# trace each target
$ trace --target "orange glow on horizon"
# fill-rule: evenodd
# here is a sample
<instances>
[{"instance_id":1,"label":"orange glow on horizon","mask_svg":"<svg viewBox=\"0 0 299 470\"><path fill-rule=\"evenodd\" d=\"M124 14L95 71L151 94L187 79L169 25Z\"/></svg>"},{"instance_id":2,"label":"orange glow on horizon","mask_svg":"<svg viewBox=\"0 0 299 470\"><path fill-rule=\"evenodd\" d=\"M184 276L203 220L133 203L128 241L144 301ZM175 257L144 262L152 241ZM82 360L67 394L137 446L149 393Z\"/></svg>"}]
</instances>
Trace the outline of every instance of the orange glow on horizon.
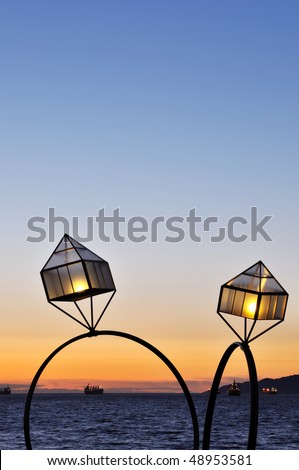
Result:
<instances>
[{"instance_id":1,"label":"orange glow on horizon","mask_svg":"<svg viewBox=\"0 0 299 470\"><path fill-rule=\"evenodd\" d=\"M162 301L159 296L144 302L145 292L139 292L135 298L123 294L116 296L99 325L99 329L108 329L128 332L146 340L168 357L193 391L203 391L209 388L220 360L228 345L235 340L235 336L216 318L215 305L203 304L203 308L199 311L197 303L193 304L190 299L186 303L179 299L174 302L168 291ZM56 356L46 368L39 381L38 385L53 389L60 388L80 390L85 384L94 382L108 389L140 389L167 390L168 384L175 389L173 373L154 354L141 346L126 339L106 336L81 340L67 347ZM38 291L37 298L32 300L30 292L36 292L34 287L23 292L22 302L13 303L7 298L2 305L7 314L2 330L0 365L0 385L22 384L28 387L39 367L52 351L69 339L86 331L61 313L45 302L42 290ZM292 306L287 313L287 320L268 334L252 343L252 351L255 359L259 378L268 377L281 377L298 373L298 361L299 347L297 337L296 323L298 316ZM248 372L246 362L242 354L233 353L224 375L232 378L248 380ZM253 311L253 305L247 307ZM235 317L236 323L241 319ZM189 311L184 312L183 307Z\"/></svg>"},{"instance_id":2,"label":"orange glow on horizon","mask_svg":"<svg viewBox=\"0 0 299 470\"><path fill-rule=\"evenodd\" d=\"M38 383L37 390L50 389L82 390L82 387L88 383L101 384L106 390L121 391L167 391L180 392L180 388L171 372L164 364L149 351L145 350L139 345L113 338L105 338L105 342L95 338L81 341L60 352L45 369ZM203 342L193 341L172 341L164 339L159 347L169 358L177 368L193 393L204 391L211 385L216 367L229 342L207 341ZM29 348L25 340L14 349L11 342L7 350L9 361L2 361L0 384L19 384L22 391L26 391L40 365L54 348L58 346L59 341L47 341L36 339ZM279 344L278 354L281 359L273 362L273 349L262 342L257 342L254 346L254 352L259 378L268 377L280 377L297 373L297 362L291 346ZM235 377L248 381L247 365L242 353L238 351L234 354L229 362L224 375L229 377L228 382Z\"/></svg>"}]
</instances>

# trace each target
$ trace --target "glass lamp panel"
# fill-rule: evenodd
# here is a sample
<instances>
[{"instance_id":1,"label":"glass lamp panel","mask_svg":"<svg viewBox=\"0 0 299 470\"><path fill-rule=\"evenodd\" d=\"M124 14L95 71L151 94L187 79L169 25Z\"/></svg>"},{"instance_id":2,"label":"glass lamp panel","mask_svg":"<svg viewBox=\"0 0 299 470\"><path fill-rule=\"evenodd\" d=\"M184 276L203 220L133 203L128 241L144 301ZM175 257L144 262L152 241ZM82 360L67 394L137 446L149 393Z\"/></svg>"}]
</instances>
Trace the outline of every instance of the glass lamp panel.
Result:
<instances>
[{"instance_id":1,"label":"glass lamp panel","mask_svg":"<svg viewBox=\"0 0 299 470\"><path fill-rule=\"evenodd\" d=\"M235 294L236 291L234 289L230 289L223 287L221 291L221 296L219 310L220 312L232 314L233 303Z\"/></svg>"},{"instance_id":2,"label":"glass lamp panel","mask_svg":"<svg viewBox=\"0 0 299 470\"><path fill-rule=\"evenodd\" d=\"M242 316L242 312L245 294L245 292L236 290L236 293L233 306L232 314L238 316Z\"/></svg>"},{"instance_id":3,"label":"glass lamp panel","mask_svg":"<svg viewBox=\"0 0 299 470\"><path fill-rule=\"evenodd\" d=\"M271 296L267 295L262 295L262 296L258 313L258 319L261 320L267 320L269 315L269 310L270 306Z\"/></svg>"},{"instance_id":4,"label":"glass lamp panel","mask_svg":"<svg viewBox=\"0 0 299 470\"><path fill-rule=\"evenodd\" d=\"M254 276L259 276L260 274L260 263L257 263L250 268L245 271L246 273L246 274Z\"/></svg>"},{"instance_id":5,"label":"glass lamp panel","mask_svg":"<svg viewBox=\"0 0 299 470\"><path fill-rule=\"evenodd\" d=\"M278 296L276 309L274 317L275 320L284 318L285 310L286 310L287 296L285 295L280 295L282 296Z\"/></svg>"},{"instance_id":6,"label":"glass lamp panel","mask_svg":"<svg viewBox=\"0 0 299 470\"><path fill-rule=\"evenodd\" d=\"M55 251L56 252L62 251L73 247L69 239L65 237L63 237L63 238L56 248Z\"/></svg>"},{"instance_id":7,"label":"glass lamp panel","mask_svg":"<svg viewBox=\"0 0 299 470\"><path fill-rule=\"evenodd\" d=\"M81 248L85 246L82 245L73 238L69 236L68 237L68 243L75 248Z\"/></svg>"},{"instance_id":8,"label":"glass lamp panel","mask_svg":"<svg viewBox=\"0 0 299 470\"><path fill-rule=\"evenodd\" d=\"M271 295L262 295L257 318L259 320L266 320L270 319L268 317L270 313L270 307Z\"/></svg>"},{"instance_id":9,"label":"glass lamp panel","mask_svg":"<svg viewBox=\"0 0 299 470\"><path fill-rule=\"evenodd\" d=\"M73 262L78 261L81 259L80 258L76 252L72 247L71 249L58 252L54 252L53 254L48 262L45 267L47 269L54 267L62 266Z\"/></svg>"},{"instance_id":10,"label":"glass lamp panel","mask_svg":"<svg viewBox=\"0 0 299 470\"><path fill-rule=\"evenodd\" d=\"M270 320L274 319L277 305L278 297L277 295L271 295L270 298L270 303L268 315L268 319Z\"/></svg>"},{"instance_id":11,"label":"glass lamp panel","mask_svg":"<svg viewBox=\"0 0 299 470\"><path fill-rule=\"evenodd\" d=\"M98 280L98 284L99 288L105 289L106 287L105 280L102 271L102 263L93 263Z\"/></svg>"},{"instance_id":12,"label":"glass lamp panel","mask_svg":"<svg viewBox=\"0 0 299 470\"><path fill-rule=\"evenodd\" d=\"M260 276L262 277L273 278L273 277L267 268L261 263L260 264Z\"/></svg>"},{"instance_id":13,"label":"glass lamp panel","mask_svg":"<svg viewBox=\"0 0 299 470\"><path fill-rule=\"evenodd\" d=\"M251 277L248 285L248 289L251 290L258 292L260 289L260 278L256 277Z\"/></svg>"},{"instance_id":14,"label":"glass lamp panel","mask_svg":"<svg viewBox=\"0 0 299 470\"><path fill-rule=\"evenodd\" d=\"M253 319L255 318L256 311L258 300L258 296L259 295L247 292L246 291L242 309L242 314L241 316L246 318Z\"/></svg>"},{"instance_id":15,"label":"glass lamp panel","mask_svg":"<svg viewBox=\"0 0 299 470\"><path fill-rule=\"evenodd\" d=\"M51 300L61 296L64 295L57 269L55 269L48 271L44 271L42 274L44 281L48 297Z\"/></svg>"},{"instance_id":16,"label":"glass lamp panel","mask_svg":"<svg viewBox=\"0 0 299 470\"><path fill-rule=\"evenodd\" d=\"M113 290L115 289L114 281L113 280L110 269L108 263L101 263L101 267L103 276L105 281L106 289Z\"/></svg>"},{"instance_id":17,"label":"glass lamp panel","mask_svg":"<svg viewBox=\"0 0 299 470\"><path fill-rule=\"evenodd\" d=\"M97 289L103 289L104 291L108 291L115 290L114 283L111 274L108 263L104 262L89 262L88 260L85 264L88 274L90 284L92 288Z\"/></svg>"},{"instance_id":18,"label":"glass lamp panel","mask_svg":"<svg viewBox=\"0 0 299 470\"><path fill-rule=\"evenodd\" d=\"M97 275L96 268L95 269L96 264L92 262L86 262L85 265L87 269L89 280L92 288L97 289L102 288L102 286L99 281L99 279Z\"/></svg>"},{"instance_id":19,"label":"glass lamp panel","mask_svg":"<svg viewBox=\"0 0 299 470\"><path fill-rule=\"evenodd\" d=\"M73 248L70 249L60 253L63 254L64 258L64 264L66 264L71 263L80 259L78 254L76 250Z\"/></svg>"},{"instance_id":20,"label":"glass lamp panel","mask_svg":"<svg viewBox=\"0 0 299 470\"><path fill-rule=\"evenodd\" d=\"M64 294L65 295L73 294L74 291L73 288L70 278L69 272L67 267L65 266L58 268L58 270Z\"/></svg>"},{"instance_id":21,"label":"glass lamp panel","mask_svg":"<svg viewBox=\"0 0 299 470\"><path fill-rule=\"evenodd\" d=\"M248 280L251 278L243 273L236 278L227 283L227 285L229 285L233 287L247 288L248 284Z\"/></svg>"},{"instance_id":22,"label":"glass lamp panel","mask_svg":"<svg viewBox=\"0 0 299 470\"><path fill-rule=\"evenodd\" d=\"M233 287L257 291L259 290L259 278L245 274L242 274L227 284Z\"/></svg>"},{"instance_id":23,"label":"glass lamp panel","mask_svg":"<svg viewBox=\"0 0 299 470\"><path fill-rule=\"evenodd\" d=\"M102 259L98 256L86 248L82 246L81 247L77 249L77 251L83 260L97 261L101 261Z\"/></svg>"},{"instance_id":24,"label":"glass lamp panel","mask_svg":"<svg viewBox=\"0 0 299 470\"><path fill-rule=\"evenodd\" d=\"M87 281L84 269L82 263L80 262L81 263L76 263L68 266L70 276L73 288L73 293L78 293L86 290L89 289L88 281Z\"/></svg>"},{"instance_id":25,"label":"glass lamp panel","mask_svg":"<svg viewBox=\"0 0 299 470\"><path fill-rule=\"evenodd\" d=\"M267 277L269 278L262 278L261 281L261 291L263 292L267 292L271 293L272 292L282 292L282 288L281 287L276 280L272 277Z\"/></svg>"}]
</instances>

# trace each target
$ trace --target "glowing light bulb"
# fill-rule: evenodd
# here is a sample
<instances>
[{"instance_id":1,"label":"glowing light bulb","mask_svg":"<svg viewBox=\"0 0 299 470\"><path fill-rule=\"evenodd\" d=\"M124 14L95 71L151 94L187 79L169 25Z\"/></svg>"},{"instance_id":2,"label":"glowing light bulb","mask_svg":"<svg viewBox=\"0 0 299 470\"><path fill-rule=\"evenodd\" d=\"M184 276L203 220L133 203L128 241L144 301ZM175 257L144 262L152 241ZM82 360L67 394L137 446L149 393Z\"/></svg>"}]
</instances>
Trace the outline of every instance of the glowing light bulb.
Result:
<instances>
[{"instance_id":1,"label":"glowing light bulb","mask_svg":"<svg viewBox=\"0 0 299 470\"><path fill-rule=\"evenodd\" d=\"M256 302L251 302L248 306L248 311L253 314L255 313L256 307Z\"/></svg>"},{"instance_id":2,"label":"glowing light bulb","mask_svg":"<svg viewBox=\"0 0 299 470\"><path fill-rule=\"evenodd\" d=\"M246 308L245 310L248 318L254 318L256 310L257 303L253 301L252 301L248 303L247 302Z\"/></svg>"},{"instance_id":3,"label":"glowing light bulb","mask_svg":"<svg viewBox=\"0 0 299 470\"><path fill-rule=\"evenodd\" d=\"M87 287L83 284L76 284L74 287L74 291L76 292L80 292L85 290L86 288Z\"/></svg>"}]
</instances>

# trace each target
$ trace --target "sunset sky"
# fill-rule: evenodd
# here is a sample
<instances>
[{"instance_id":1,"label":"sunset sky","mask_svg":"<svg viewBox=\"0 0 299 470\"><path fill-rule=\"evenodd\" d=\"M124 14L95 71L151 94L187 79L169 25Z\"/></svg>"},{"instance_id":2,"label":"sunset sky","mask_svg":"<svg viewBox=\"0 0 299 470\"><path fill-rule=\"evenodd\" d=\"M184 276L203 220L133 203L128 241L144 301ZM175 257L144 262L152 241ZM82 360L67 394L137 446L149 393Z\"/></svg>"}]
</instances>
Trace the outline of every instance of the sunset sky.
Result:
<instances>
[{"instance_id":1,"label":"sunset sky","mask_svg":"<svg viewBox=\"0 0 299 470\"><path fill-rule=\"evenodd\" d=\"M93 0L33 1L11 0L0 4L0 51L1 250L1 297L0 386L8 384L16 391L26 390L40 364L58 345L85 330L47 303L39 273L66 230L76 238L76 231L84 245L109 262L117 291L98 328L125 331L150 342L174 363L193 392L208 389L223 351L236 338L216 313L220 285L261 259L290 295L285 322L251 344L259 378L299 374L299 288L298 211L299 129L299 32L298 27L299 3L295 0L255 0L249 1L229 0ZM102 385L108 390L179 391L171 373L152 353L123 338L103 337L83 340L62 351L46 369L39 382L39 388L80 389L89 382ZM224 382L248 380L247 366L241 352L237 350L225 371ZM113 231L112 222L105 221L105 240L96 217L111 217L114 211L125 219ZM187 219L190 214L200 218L192 228ZM264 219L263 232L254 227Z\"/></svg>"}]
</instances>

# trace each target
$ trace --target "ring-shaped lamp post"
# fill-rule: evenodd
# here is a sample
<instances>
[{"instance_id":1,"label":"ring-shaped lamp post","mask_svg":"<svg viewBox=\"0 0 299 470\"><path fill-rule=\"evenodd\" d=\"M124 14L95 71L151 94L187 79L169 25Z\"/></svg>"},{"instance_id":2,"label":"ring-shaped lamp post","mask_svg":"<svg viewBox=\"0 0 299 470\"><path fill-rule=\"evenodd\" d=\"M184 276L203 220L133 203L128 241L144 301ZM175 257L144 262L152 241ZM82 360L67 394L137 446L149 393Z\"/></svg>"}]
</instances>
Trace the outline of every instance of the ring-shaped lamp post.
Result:
<instances>
[{"instance_id":1,"label":"ring-shaped lamp post","mask_svg":"<svg viewBox=\"0 0 299 470\"><path fill-rule=\"evenodd\" d=\"M256 449L258 422L258 383L255 362L248 344L279 324L284 320L288 298L288 294L263 263L260 261L221 286L218 304L217 313L230 329L235 333L239 340L228 347L221 359L215 374L210 393L206 415L203 438L203 449L209 449L213 415L219 386L226 365L232 353L239 347L245 353L249 374L251 399L249 432L247 449ZM222 314L234 315L243 318L244 322L243 337L227 320ZM276 321L271 326L267 327L261 332L253 336L253 332L257 321Z\"/></svg>"},{"instance_id":2,"label":"ring-shaped lamp post","mask_svg":"<svg viewBox=\"0 0 299 470\"><path fill-rule=\"evenodd\" d=\"M156 355L170 370L178 382L189 406L193 429L193 449L199 449L199 433L197 415L191 394L181 375L169 359L155 347L142 339L128 333L117 331L96 329L116 291L114 283L108 262L101 258L71 237L65 234L42 270L41 276L48 302L69 317L88 330L88 332L70 339L54 350L42 364L36 373L31 383L26 399L24 417L24 435L27 449L32 449L30 434L30 412L33 395L38 381L42 373L51 360L62 350L69 345L84 338L99 336L113 336L125 338L141 345ZM108 294L108 299L101 313L96 317L94 310L93 297L100 294ZM74 302L77 317L53 302ZM88 316L79 305L79 301L90 298L90 311Z\"/></svg>"}]
</instances>

